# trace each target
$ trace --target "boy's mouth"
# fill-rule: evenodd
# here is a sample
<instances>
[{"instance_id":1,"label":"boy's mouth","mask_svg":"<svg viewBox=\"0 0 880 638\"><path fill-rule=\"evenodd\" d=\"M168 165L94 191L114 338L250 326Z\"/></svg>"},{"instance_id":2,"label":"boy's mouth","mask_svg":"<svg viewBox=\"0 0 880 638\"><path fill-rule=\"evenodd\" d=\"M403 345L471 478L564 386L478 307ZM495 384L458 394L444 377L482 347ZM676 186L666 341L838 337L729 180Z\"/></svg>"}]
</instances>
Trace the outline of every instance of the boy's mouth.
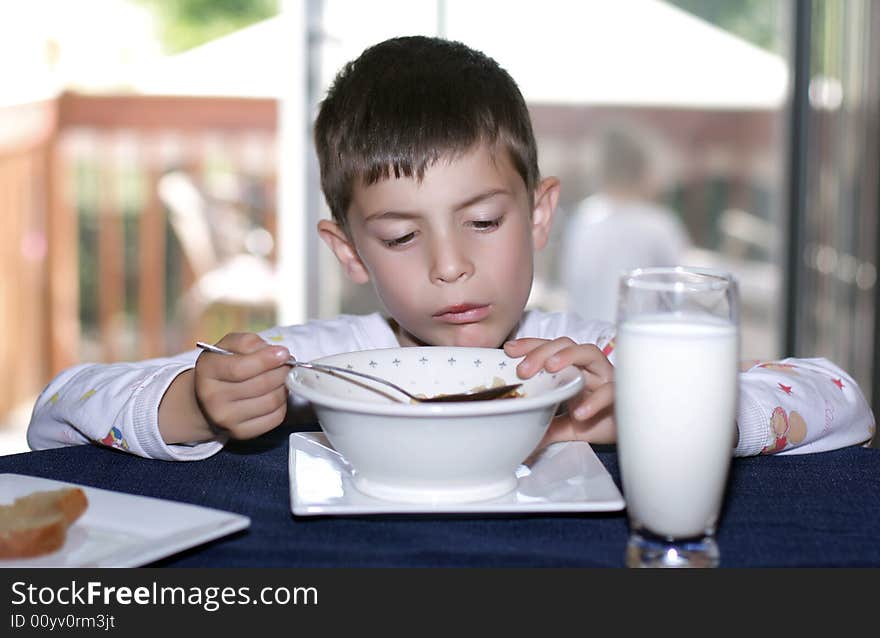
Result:
<instances>
[{"instance_id":1,"label":"boy's mouth","mask_svg":"<svg viewBox=\"0 0 880 638\"><path fill-rule=\"evenodd\" d=\"M444 308L433 315L434 318L444 323L457 324L473 323L481 321L487 317L490 313L490 305L486 304L482 305L474 304L459 304Z\"/></svg>"}]
</instances>

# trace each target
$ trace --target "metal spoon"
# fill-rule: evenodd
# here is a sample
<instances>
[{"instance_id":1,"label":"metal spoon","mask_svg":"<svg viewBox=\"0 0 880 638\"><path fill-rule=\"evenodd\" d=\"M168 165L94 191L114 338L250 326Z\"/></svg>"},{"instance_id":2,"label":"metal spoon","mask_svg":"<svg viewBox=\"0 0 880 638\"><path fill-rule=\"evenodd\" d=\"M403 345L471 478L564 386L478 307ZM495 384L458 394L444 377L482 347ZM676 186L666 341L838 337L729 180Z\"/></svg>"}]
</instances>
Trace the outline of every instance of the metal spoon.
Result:
<instances>
[{"instance_id":1,"label":"metal spoon","mask_svg":"<svg viewBox=\"0 0 880 638\"><path fill-rule=\"evenodd\" d=\"M456 402L486 400L498 398L512 392L520 387L521 383L493 387L486 389L464 393L444 394L431 397L423 397L415 395L388 380L365 373L331 365L319 364L298 361L293 356L287 360L286 365L306 368L329 373L340 373L365 378L388 386L408 397L413 401L421 403L442 402ZM196 345L203 350L218 354L231 355L235 353L217 346L197 341ZM346 380L354 382L351 378Z\"/></svg>"}]
</instances>

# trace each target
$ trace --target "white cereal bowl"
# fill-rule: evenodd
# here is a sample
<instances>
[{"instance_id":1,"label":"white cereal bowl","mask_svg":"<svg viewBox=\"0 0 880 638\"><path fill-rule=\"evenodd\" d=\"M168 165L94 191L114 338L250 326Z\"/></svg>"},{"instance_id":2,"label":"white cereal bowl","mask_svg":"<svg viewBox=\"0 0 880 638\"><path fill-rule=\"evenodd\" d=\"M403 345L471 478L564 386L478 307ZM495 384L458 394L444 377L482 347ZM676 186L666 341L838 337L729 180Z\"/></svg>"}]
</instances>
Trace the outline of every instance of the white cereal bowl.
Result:
<instances>
[{"instance_id":1,"label":"white cereal bowl","mask_svg":"<svg viewBox=\"0 0 880 638\"><path fill-rule=\"evenodd\" d=\"M572 366L555 373L543 371L526 381L518 378L515 369L521 358L510 358L501 349L436 346L378 349L339 354L320 358L313 362L345 367L382 377L416 394L432 395L470 391L477 387L522 382L521 397L483 401L432 403L395 402L399 394L385 386L358 378L356 384L326 373L294 367L287 377L287 386L293 395L309 401L328 440L352 467L354 483L361 492L386 500L443 503L490 499L515 489L517 482L515 471L541 440L560 403L575 395L583 386L582 374Z\"/></svg>"}]
</instances>

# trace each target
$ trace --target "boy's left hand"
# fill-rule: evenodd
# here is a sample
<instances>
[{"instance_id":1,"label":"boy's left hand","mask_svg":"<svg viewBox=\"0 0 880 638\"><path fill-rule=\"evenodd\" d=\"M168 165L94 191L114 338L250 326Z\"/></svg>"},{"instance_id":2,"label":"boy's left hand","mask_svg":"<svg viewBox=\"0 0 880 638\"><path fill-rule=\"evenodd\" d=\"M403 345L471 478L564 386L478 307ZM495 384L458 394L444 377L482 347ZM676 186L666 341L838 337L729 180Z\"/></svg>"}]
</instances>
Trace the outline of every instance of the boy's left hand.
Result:
<instances>
[{"instance_id":1,"label":"boy's left hand","mask_svg":"<svg viewBox=\"0 0 880 638\"><path fill-rule=\"evenodd\" d=\"M593 443L612 443L617 439L613 411L614 390L613 379L614 367L597 346L590 344L578 344L566 336L551 341L537 338L523 338L506 342L503 348L510 357L526 356L517 366L517 373L520 378L527 379L538 373L542 368L549 372L556 372L569 365L573 365L581 370L585 381L584 389L567 402L568 412L554 418L547 432L537 448L542 448L553 442L578 440Z\"/></svg>"}]
</instances>

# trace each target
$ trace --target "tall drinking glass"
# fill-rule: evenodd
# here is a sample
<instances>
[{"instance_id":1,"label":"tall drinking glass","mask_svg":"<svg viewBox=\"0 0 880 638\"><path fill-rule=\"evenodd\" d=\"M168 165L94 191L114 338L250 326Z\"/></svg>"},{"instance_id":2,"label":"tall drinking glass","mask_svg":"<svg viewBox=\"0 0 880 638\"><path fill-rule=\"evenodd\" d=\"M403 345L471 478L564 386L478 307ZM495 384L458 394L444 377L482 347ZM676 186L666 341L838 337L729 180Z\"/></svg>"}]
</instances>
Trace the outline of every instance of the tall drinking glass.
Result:
<instances>
[{"instance_id":1,"label":"tall drinking glass","mask_svg":"<svg viewBox=\"0 0 880 638\"><path fill-rule=\"evenodd\" d=\"M739 305L736 281L726 273L680 267L638 269L622 276L620 286L615 372L615 415L618 431L618 452L630 530L625 562L631 567L711 567L719 565L720 553L714 537L725 488L735 434L739 349Z\"/></svg>"}]
</instances>

